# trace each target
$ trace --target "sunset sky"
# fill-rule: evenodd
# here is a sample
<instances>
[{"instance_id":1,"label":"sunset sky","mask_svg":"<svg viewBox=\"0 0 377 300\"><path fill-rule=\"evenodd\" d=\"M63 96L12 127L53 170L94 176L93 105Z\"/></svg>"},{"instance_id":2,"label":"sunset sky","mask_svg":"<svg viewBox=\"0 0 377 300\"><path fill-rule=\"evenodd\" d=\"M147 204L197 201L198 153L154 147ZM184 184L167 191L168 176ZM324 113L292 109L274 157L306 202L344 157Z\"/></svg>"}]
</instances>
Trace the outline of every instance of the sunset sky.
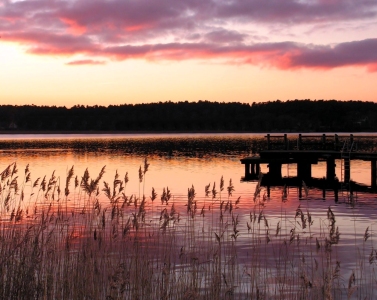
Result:
<instances>
[{"instance_id":1,"label":"sunset sky","mask_svg":"<svg viewBox=\"0 0 377 300\"><path fill-rule=\"evenodd\" d=\"M377 101L377 0L147 0L28 0L22 1L0 0L0 104L18 104L53 105L70 107L76 104L89 105L101 105L174 101L192 101L205 100L223 102L235 101L247 103L273 100L304 99L327 99Z\"/></svg>"}]
</instances>

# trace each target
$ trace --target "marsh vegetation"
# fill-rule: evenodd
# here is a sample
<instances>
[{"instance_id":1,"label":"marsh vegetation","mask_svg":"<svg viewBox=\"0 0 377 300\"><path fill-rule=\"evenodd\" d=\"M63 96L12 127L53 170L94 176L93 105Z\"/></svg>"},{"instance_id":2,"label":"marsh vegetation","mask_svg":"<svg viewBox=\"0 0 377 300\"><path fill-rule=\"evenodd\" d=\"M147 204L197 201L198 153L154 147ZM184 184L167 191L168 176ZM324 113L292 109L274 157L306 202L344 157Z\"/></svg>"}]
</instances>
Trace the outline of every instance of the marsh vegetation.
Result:
<instances>
[{"instance_id":1,"label":"marsh vegetation","mask_svg":"<svg viewBox=\"0 0 377 300\"><path fill-rule=\"evenodd\" d=\"M130 179L127 172L123 174L116 172L111 183L102 179L107 167L102 168L98 175L92 176L88 169L81 175L76 174L73 166L63 178L54 173L50 176L34 179L28 165L21 171L15 162L6 167L0 174L0 258L0 298L5 299L374 299L376 295L376 275L377 253L373 237L373 223L365 224L356 213L350 220L355 228L354 234L344 236L338 225L336 211L329 205L323 210L311 211L311 192L307 187L299 205L293 209L285 204L296 195L285 188L275 190L274 214L269 209L270 201L258 183L254 185L253 194L235 197L232 179L221 178L217 181L197 188L189 184L185 197L172 194L168 184L159 195L148 183L149 162L146 158L139 167L138 192L128 195L127 186ZM355 198L345 204L351 211L355 204ZM363 234L357 232L362 225Z\"/></svg>"}]
</instances>

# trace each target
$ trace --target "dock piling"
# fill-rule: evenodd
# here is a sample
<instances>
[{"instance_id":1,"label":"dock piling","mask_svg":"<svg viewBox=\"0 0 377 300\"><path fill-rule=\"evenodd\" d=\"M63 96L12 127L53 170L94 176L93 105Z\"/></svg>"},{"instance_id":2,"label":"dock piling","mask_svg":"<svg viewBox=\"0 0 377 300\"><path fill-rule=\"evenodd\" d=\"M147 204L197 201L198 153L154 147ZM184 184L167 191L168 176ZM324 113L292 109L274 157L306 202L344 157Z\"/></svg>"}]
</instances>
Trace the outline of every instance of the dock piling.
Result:
<instances>
[{"instance_id":1,"label":"dock piling","mask_svg":"<svg viewBox=\"0 0 377 300\"><path fill-rule=\"evenodd\" d=\"M337 151L338 150L339 138L337 134L335 134L334 137L334 151Z\"/></svg>"},{"instance_id":2,"label":"dock piling","mask_svg":"<svg viewBox=\"0 0 377 300\"><path fill-rule=\"evenodd\" d=\"M289 150L289 141L287 137L287 134L284 134L284 146L285 150Z\"/></svg>"},{"instance_id":3,"label":"dock piling","mask_svg":"<svg viewBox=\"0 0 377 300\"><path fill-rule=\"evenodd\" d=\"M297 150L301 150L302 138L302 134L299 134L297 142Z\"/></svg>"},{"instance_id":4,"label":"dock piling","mask_svg":"<svg viewBox=\"0 0 377 300\"><path fill-rule=\"evenodd\" d=\"M304 182L309 182L312 177L311 168L311 163L307 161L303 160L302 160L297 163L297 177L301 180L306 181Z\"/></svg>"},{"instance_id":5,"label":"dock piling","mask_svg":"<svg viewBox=\"0 0 377 300\"><path fill-rule=\"evenodd\" d=\"M249 163L245 163L245 178L250 178L250 164Z\"/></svg>"},{"instance_id":6,"label":"dock piling","mask_svg":"<svg viewBox=\"0 0 377 300\"><path fill-rule=\"evenodd\" d=\"M270 178L275 181L277 180L281 180L282 179L282 175L281 168L282 164L280 163L279 163L272 162L268 164L269 171L268 173Z\"/></svg>"},{"instance_id":7,"label":"dock piling","mask_svg":"<svg viewBox=\"0 0 377 300\"><path fill-rule=\"evenodd\" d=\"M326 179L329 181L333 181L335 177L335 168L336 166L334 157L329 157L326 161Z\"/></svg>"}]
</instances>

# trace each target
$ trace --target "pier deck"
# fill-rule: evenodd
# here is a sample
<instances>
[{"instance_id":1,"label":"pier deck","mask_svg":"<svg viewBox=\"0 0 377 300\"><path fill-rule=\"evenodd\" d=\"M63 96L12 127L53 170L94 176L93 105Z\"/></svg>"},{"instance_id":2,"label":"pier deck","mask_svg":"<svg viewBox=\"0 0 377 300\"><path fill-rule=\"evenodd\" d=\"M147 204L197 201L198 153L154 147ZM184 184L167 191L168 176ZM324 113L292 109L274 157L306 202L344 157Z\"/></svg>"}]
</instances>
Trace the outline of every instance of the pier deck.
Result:
<instances>
[{"instance_id":1,"label":"pier deck","mask_svg":"<svg viewBox=\"0 0 377 300\"><path fill-rule=\"evenodd\" d=\"M242 158L240 163L245 165L245 175L244 180L258 180L260 173L260 165L266 164L269 169L268 173L264 175L266 180L272 183L281 181L282 177L281 172L281 168L283 164L297 164L297 182L303 181L308 182L312 179L311 168L311 164L316 164L320 161L326 161L326 181L329 183L339 180L335 171L335 160L341 160L342 164L340 178L340 182L346 184L350 184L350 174L351 170L350 163L351 160L371 161L371 188L377 188L377 152L364 152L358 149L354 141L355 137L351 134L343 143L343 146L339 142L339 136L335 134L330 136L333 142L331 145L333 149L327 149L329 137L324 134L315 136L311 135L306 136L299 134L297 137L297 143L294 144L295 149L290 149L290 143L286 134L280 136L276 136L267 135L267 149L259 151L259 155ZM308 150L303 148L305 138L307 137L320 139L316 144L311 141L311 149ZM271 138L281 138L282 149L271 149L272 145Z\"/></svg>"}]
</instances>

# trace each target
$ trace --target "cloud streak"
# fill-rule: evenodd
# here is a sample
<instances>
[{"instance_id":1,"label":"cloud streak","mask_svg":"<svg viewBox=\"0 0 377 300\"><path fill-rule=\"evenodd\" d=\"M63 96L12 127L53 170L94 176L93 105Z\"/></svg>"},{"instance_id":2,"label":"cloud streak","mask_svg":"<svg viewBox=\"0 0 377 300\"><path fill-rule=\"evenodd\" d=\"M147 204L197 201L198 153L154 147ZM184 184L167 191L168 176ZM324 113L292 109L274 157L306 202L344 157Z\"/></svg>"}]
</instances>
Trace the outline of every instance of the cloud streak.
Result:
<instances>
[{"instance_id":1,"label":"cloud streak","mask_svg":"<svg viewBox=\"0 0 377 300\"><path fill-rule=\"evenodd\" d=\"M94 60L90 59L85 59L81 60L77 60L71 61L65 64L68 65L72 66L89 65L103 65L107 63L103 61Z\"/></svg>"},{"instance_id":2,"label":"cloud streak","mask_svg":"<svg viewBox=\"0 0 377 300\"><path fill-rule=\"evenodd\" d=\"M368 66L370 71L375 71L375 65L377 62L377 39L366 40L343 43L333 46L320 46L300 44L291 42L275 43L261 43L253 45L220 46L216 44L193 43L181 44L176 43L134 46L127 46L111 47L104 49L103 53L107 56L120 60L132 59L132 58L149 60L153 61L164 60L212 59L216 59L225 60L230 63L237 63L270 66L282 69L315 68L313 69L330 69L338 67L353 66Z\"/></svg>"},{"instance_id":3,"label":"cloud streak","mask_svg":"<svg viewBox=\"0 0 377 300\"><path fill-rule=\"evenodd\" d=\"M348 66L362 66L373 72L377 71L377 38L367 38L354 41L346 41L332 45L324 44L308 44L301 42L283 41L266 37L267 42L260 42L254 38L254 33L261 26L284 26L284 28L312 24L317 25L334 22L357 22L374 20L377 15L377 3L373 0L362 0L358 1L340 0L325 1L321 0L293 1L231 0L212 0L207 1L191 0L180 1L170 0L132 0L128 1L112 0L37 0L19 1L1 0L0 5L0 33L3 41L13 42L26 46L28 52L34 54L64 56L70 57L71 61L66 65L103 64L106 59L120 60L135 59L142 59L150 61L171 60L177 61L194 59L199 60L217 60L228 63L238 63L272 67L285 70L298 68L327 69ZM78 54L85 59L74 59Z\"/></svg>"}]
</instances>

